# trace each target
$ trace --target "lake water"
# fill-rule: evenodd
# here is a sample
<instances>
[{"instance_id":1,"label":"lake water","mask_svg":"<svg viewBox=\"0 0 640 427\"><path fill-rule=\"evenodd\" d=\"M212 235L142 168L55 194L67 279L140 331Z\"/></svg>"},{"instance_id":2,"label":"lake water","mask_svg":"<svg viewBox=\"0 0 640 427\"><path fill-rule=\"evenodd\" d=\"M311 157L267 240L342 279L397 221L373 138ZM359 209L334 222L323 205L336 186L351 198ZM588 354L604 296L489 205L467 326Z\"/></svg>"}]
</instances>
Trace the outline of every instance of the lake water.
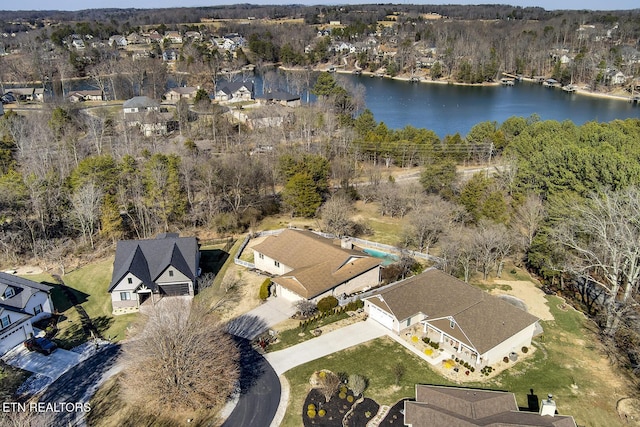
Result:
<instances>
[{"instance_id":1,"label":"lake water","mask_svg":"<svg viewBox=\"0 0 640 427\"><path fill-rule=\"evenodd\" d=\"M565 93L559 88L554 89L533 83L518 82L513 86L464 86L423 83L415 83L375 77L343 75L351 81L364 85L366 89L366 105L373 113L376 120L384 122L389 128L399 129L408 125L432 130L441 137L458 132L464 136L475 124L486 121L494 121L501 123L509 117L516 116L528 117L536 113L542 120L570 120L577 124L582 124L590 121L607 122L615 119L640 118L640 106L623 100L617 100Z\"/></svg>"}]
</instances>

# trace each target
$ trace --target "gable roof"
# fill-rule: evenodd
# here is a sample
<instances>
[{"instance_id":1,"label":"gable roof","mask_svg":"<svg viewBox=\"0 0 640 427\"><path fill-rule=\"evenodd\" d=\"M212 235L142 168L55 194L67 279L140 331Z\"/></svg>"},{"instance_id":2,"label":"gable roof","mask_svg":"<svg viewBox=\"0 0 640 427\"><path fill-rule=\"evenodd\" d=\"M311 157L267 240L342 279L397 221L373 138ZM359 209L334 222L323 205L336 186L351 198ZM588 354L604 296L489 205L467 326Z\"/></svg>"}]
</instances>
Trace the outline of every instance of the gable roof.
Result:
<instances>
[{"instance_id":1,"label":"gable roof","mask_svg":"<svg viewBox=\"0 0 640 427\"><path fill-rule=\"evenodd\" d=\"M232 94L236 92L240 89L244 87L245 88L252 93L254 92L254 86L252 82L230 82L225 84L219 84L217 90L218 91L222 91L228 95Z\"/></svg>"},{"instance_id":2,"label":"gable roof","mask_svg":"<svg viewBox=\"0 0 640 427\"><path fill-rule=\"evenodd\" d=\"M132 98L127 100L123 104L123 108L158 108L160 105L160 103L146 96L136 96Z\"/></svg>"},{"instance_id":3,"label":"gable roof","mask_svg":"<svg viewBox=\"0 0 640 427\"><path fill-rule=\"evenodd\" d=\"M199 89L196 87L189 87L183 86L185 87L175 87L169 90L168 92L174 92L181 95L182 95L194 93Z\"/></svg>"},{"instance_id":4,"label":"gable roof","mask_svg":"<svg viewBox=\"0 0 640 427\"><path fill-rule=\"evenodd\" d=\"M445 425L449 427L467 427L474 426L497 427L514 427L518 426L541 427L576 427L573 417L567 416L542 416L537 413L529 412L520 412L513 393L497 391L426 385L416 385L416 401L405 401L405 424L417 427L440 425Z\"/></svg>"},{"instance_id":5,"label":"gable roof","mask_svg":"<svg viewBox=\"0 0 640 427\"><path fill-rule=\"evenodd\" d=\"M10 287L14 288L15 293L12 297L4 299L0 299L0 307L15 311L24 312L24 309L32 296L39 292L50 293L52 287L17 276L8 273L0 272L0 296L3 296L7 288Z\"/></svg>"},{"instance_id":6,"label":"gable roof","mask_svg":"<svg viewBox=\"0 0 640 427\"><path fill-rule=\"evenodd\" d=\"M437 327L446 320L453 319L456 325L455 329L447 328L447 332L459 340L473 347L482 354L529 326L537 322L538 318L505 301L439 270L432 268L419 275L414 276L396 284L367 299L371 303L392 314L400 321L421 313L427 316L426 320Z\"/></svg>"},{"instance_id":7,"label":"gable roof","mask_svg":"<svg viewBox=\"0 0 640 427\"><path fill-rule=\"evenodd\" d=\"M114 262L114 270L109 288L109 293L129 273L133 274L146 286L154 291L158 288L155 280L165 271L167 267L172 266L193 281L197 277L198 261L198 243L196 237L180 237L176 234L161 234L155 239L118 241L116 249L116 254Z\"/></svg>"},{"instance_id":8,"label":"gable roof","mask_svg":"<svg viewBox=\"0 0 640 427\"><path fill-rule=\"evenodd\" d=\"M309 231L287 229L278 235L268 237L261 243L253 247L254 251L261 253L294 270L272 280L306 298L312 298L329 290L380 265L382 260L367 255L363 252L345 249L333 244L332 240L328 239Z\"/></svg>"}]
</instances>

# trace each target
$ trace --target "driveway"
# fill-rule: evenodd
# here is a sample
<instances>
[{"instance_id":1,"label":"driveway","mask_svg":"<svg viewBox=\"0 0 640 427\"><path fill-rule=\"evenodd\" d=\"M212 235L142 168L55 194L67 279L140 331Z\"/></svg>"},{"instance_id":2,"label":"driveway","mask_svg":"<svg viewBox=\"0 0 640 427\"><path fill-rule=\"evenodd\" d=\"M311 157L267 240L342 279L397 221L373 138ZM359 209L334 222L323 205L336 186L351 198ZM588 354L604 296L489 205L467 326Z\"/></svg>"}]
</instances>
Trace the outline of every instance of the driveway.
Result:
<instances>
[{"instance_id":1,"label":"driveway","mask_svg":"<svg viewBox=\"0 0 640 427\"><path fill-rule=\"evenodd\" d=\"M278 375L279 375L297 366L359 344L387 335L388 330L378 323L372 320L365 321L356 323L309 340L288 348L265 355L266 360L269 362Z\"/></svg>"},{"instance_id":2,"label":"driveway","mask_svg":"<svg viewBox=\"0 0 640 427\"><path fill-rule=\"evenodd\" d=\"M227 331L231 334L245 339L252 340L259 335L267 330L271 327L291 317L296 311L291 302L283 298L271 298L260 306L230 321L227 326Z\"/></svg>"},{"instance_id":3,"label":"driveway","mask_svg":"<svg viewBox=\"0 0 640 427\"><path fill-rule=\"evenodd\" d=\"M82 355L78 353L58 348L49 357L34 351L32 352L28 350L22 345L18 345L2 357L5 362L10 365L27 371L47 377L54 381L70 368L76 365L81 361Z\"/></svg>"}]
</instances>

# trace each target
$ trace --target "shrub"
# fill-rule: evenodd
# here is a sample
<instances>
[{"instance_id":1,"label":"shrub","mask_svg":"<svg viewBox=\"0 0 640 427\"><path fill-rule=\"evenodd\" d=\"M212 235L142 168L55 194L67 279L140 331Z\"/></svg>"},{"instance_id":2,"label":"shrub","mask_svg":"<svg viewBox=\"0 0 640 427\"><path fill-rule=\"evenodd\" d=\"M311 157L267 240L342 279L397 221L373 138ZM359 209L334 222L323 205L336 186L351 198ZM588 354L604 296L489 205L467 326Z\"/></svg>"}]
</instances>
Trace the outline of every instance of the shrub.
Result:
<instances>
[{"instance_id":1,"label":"shrub","mask_svg":"<svg viewBox=\"0 0 640 427\"><path fill-rule=\"evenodd\" d=\"M476 370L475 369L472 365L469 369L472 373Z\"/></svg>"},{"instance_id":2,"label":"shrub","mask_svg":"<svg viewBox=\"0 0 640 427\"><path fill-rule=\"evenodd\" d=\"M528 347L524 346L523 346L521 350L523 354L524 353L526 354L528 351Z\"/></svg>"},{"instance_id":3,"label":"shrub","mask_svg":"<svg viewBox=\"0 0 640 427\"><path fill-rule=\"evenodd\" d=\"M332 310L336 307L338 306L338 301L335 297L331 296L326 296L328 297L323 298L317 303L317 307L323 314Z\"/></svg>"},{"instance_id":4,"label":"shrub","mask_svg":"<svg viewBox=\"0 0 640 427\"><path fill-rule=\"evenodd\" d=\"M318 411L318 415L321 417L324 417L326 413L327 412L323 409L321 409Z\"/></svg>"},{"instance_id":5,"label":"shrub","mask_svg":"<svg viewBox=\"0 0 640 427\"><path fill-rule=\"evenodd\" d=\"M339 396L339 398L344 400L344 398L345 400L347 396L346 393L342 392L340 392L338 396Z\"/></svg>"},{"instance_id":6,"label":"shrub","mask_svg":"<svg viewBox=\"0 0 640 427\"><path fill-rule=\"evenodd\" d=\"M370 418L372 414L370 411L366 411L365 413L365 417L368 418Z\"/></svg>"},{"instance_id":7,"label":"shrub","mask_svg":"<svg viewBox=\"0 0 640 427\"><path fill-rule=\"evenodd\" d=\"M343 386L340 386L340 393L344 393L346 396L346 394L348 390L348 389L345 385L341 385Z\"/></svg>"},{"instance_id":8,"label":"shrub","mask_svg":"<svg viewBox=\"0 0 640 427\"><path fill-rule=\"evenodd\" d=\"M419 339L417 336L412 336L411 340L413 341L411 342L417 343Z\"/></svg>"},{"instance_id":9,"label":"shrub","mask_svg":"<svg viewBox=\"0 0 640 427\"><path fill-rule=\"evenodd\" d=\"M354 397L352 395L348 395L350 396L347 396L347 400L350 404L351 403L354 401Z\"/></svg>"},{"instance_id":10,"label":"shrub","mask_svg":"<svg viewBox=\"0 0 640 427\"><path fill-rule=\"evenodd\" d=\"M367 386L367 381L365 377L355 374L349 376L348 382L349 386L352 391L354 395L358 396L363 393Z\"/></svg>"},{"instance_id":11,"label":"shrub","mask_svg":"<svg viewBox=\"0 0 640 427\"><path fill-rule=\"evenodd\" d=\"M424 350L424 353L429 356L431 356L433 354L433 350L429 348L428 348Z\"/></svg>"},{"instance_id":12,"label":"shrub","mask_svg":"<svg viewBox=\"0 0 640 427\"><path fill-rule=\"evenodd\" d=\"M425 344L429 344L430 342L430 338L426 337L423 337L422 339Z\"/></svg>"},{"instance_id":13,"label":"shrub","mask_svg":"<svg viewBox=\"0 0 640 427\"><path fill-rule=\"evenodd\" d=\"M316 408L315 404L312 403L308 405L307 410L314 410L315 412Z\"/></svg>"},{"instance_id":14,"label":"shrub","mask_svg":"<svg viewBox=\"0 0 640 427\"><path fill-rule=\"evenodd\" d=\"M270 296L270 292L271 280L270 278L266 278L261 285L259 293L259 298L264 301L265 300Z\"/></svg>"},{"instance_id":15,"label":"shrub","mask_svg":"<svg viewBox=\"0 0 640 427\"><path fill-rule=\"evenodd\" d=\"M312 419L315 418L316 414L316 411L314 410L308 410L307 413L308 417Z\"/></svg>"}]
</instances>

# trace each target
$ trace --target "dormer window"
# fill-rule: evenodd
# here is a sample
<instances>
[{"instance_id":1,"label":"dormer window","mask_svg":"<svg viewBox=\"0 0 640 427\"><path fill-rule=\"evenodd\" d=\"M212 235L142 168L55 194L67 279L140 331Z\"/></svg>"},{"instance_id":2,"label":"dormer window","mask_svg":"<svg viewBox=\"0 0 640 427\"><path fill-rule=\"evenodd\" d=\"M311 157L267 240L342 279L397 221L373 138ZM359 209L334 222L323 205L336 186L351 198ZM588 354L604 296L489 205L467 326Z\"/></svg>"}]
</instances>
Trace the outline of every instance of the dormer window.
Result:
<instances>
[{"instance_id":1,"label":"dormer window","mask_svg":"<svg viewBox=\"0 0 640 427\"><path fill-rule=\"evenodd\" d=\"M128 284L132 284L133 283L133 279L131 277L127 278L127 280Z\"/></svg>"},{"instance_id":2,"label":"dormer window","mask_svg":"<svg viewBox=\"0 0 640 427\"><path fill-rule=\"evenodd\" d=\"M14 288L9 286L5 291L4 293L4 297L5 299L13 297L15 295L15 291Z\"/></svg>"}]
</instances>

